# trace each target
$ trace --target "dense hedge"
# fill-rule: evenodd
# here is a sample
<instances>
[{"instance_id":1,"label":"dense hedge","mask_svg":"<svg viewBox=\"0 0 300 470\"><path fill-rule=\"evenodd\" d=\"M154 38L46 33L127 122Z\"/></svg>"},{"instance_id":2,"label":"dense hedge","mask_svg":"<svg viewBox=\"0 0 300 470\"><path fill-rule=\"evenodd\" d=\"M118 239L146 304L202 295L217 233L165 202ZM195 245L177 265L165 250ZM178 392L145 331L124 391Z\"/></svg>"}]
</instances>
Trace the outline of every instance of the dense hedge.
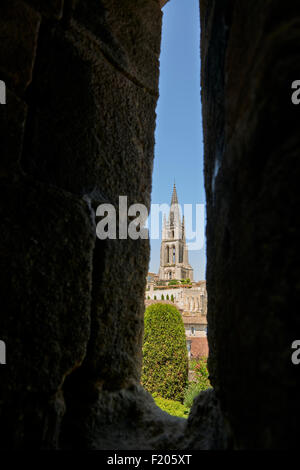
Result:
<instances>
[{"instance_id":1,"label":"dense hedge","mask_svg":"<svg viewBox=\"0 0 300 470\"><path fill-rule=\"evenodd\" d=\"M182 318L175 306L167 304L161 304L157 303L150 306L146 309L145 316L145 325L143 351L142 384L150 393L155 393L164 398L183 402L184 397L184 391L187 385L188 375L188 359L185 332Z\"/></svg>"},{"instance_id":2,"label":"dense hedge","mask_svg":"<svg viewBox=\"0 0 300 470\"><path fill-rule=\"evenodd\" d=\"M163 410L171 415L184 418L187 418L190 411L190 408L187 407L181 403L177 401L172 400L163 398L153 393L153 397L157 406Z\"/></svg>"}]
</instances>

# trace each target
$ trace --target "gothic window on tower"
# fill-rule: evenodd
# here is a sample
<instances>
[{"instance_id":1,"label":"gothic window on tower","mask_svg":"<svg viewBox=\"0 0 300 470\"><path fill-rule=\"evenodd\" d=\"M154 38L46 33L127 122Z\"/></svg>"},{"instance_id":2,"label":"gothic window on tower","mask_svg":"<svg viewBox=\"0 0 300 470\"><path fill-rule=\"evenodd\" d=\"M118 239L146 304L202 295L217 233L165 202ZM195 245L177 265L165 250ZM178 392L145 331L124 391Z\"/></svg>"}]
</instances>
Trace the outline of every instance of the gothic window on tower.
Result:
<instances>
[{"instance_id":1,"label":"gothic window on tower","mask_svg":"<svg viewBox=\"0 0 300 470\"><path fill-rule=\"evenodd\" d=\"M174 265L176 263L175 254L176 254L175 247L173 247L173 260L172 261Z\"/></svg>"}]
</instances>

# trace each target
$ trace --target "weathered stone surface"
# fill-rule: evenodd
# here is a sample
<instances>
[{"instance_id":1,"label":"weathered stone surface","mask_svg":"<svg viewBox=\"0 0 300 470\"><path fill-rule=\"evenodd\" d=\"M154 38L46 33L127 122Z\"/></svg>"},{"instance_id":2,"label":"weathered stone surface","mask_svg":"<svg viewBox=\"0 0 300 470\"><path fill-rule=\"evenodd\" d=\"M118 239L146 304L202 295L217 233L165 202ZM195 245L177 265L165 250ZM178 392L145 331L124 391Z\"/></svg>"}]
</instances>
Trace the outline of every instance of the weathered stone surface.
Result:
<instances>
[{"instance_id":1,"label":"weathered stone surface","mask_svg":"<svg viewBox=\"0 0 300 470\"><path fill-rule=\"evenodd\" d=\"M151 395L140 386L133 385L126 388L109 391L102 390L78 396L74 399L74 382L70 388L68 379L64 391L68 404L67 413L64 419L60 444L62 448L117 450L128 450L132 449L149 450L228 450L231 446L231 440L221 412L219 403L212 389L202 392L194 401L188 420L169 415L157 407ZM82 383L82 377L78 378L77 386L83 390ZM70 401L70 392L73 396ZM80 374L80 369L75 374Z\"/></svg>"},{"instance_id":2,"label":"weathered stone surface","mask_svg":"<svg viewBox=\"0 0 300 470\"><path fill-rule=\"evenodd\" d=\"M12 89L24 90L32 80L33 69L36 51L38 34L40 23L40 15L29 6L21 1L15 0L2 0L0 7L0 34L1 38L0 47L0 73L7 83Z\"/></svg>"},{"instance_id":3,"label":"weathered stone surface","mask_svg":"<svg viewBox=\"0 0 300 470\"><path fill-rule=\"evenodd\" d=\"M18 447L52 445L56 429L51 423L57 409L57 420L63 413L63 399L58 394L66 376L82 363L90 333L91 281L92 258L95 237L88 207L84 201L54 189L48 189L38 184L25 181L16 184L1 184L1 200L7 202L0 210L1 230L1 275L0 284L2 313L0 323L1 339L6 342L8 354L7 366L1 368L0 412L1 422L10 423L1 427L1 447Z\"/></svg>"},{"instance_id":4,"label":"weathered stone surface","mask_svg":"<svg viewBox=\"0 0 300 470\"><path fill-rule=\"evenodd\" d=\"M75 25L67 33L59 29L44 35L45 43L41 43L41 59L37 62L36 71L37 82L34 87L35 107L32 113L31 130L31 139L26 148L24 159L24 169L39 179L61 187L75 193L84 194L97 190L112 202L118 202L118 196L124 194L128 196L128 203L137 202L149 204L150 198L153 154L156 98L138 86L111 65L103 55L97 42L91 40L87 33Z\"/></svg>"},{"instance_id":5,"label":"weathered stone surface","mask_svg":"<svg viewBox=\"0 0 300 470\"><path fill-rule=\"evenodd\" d=\"M97 43L91 42L85 31L74 24L66 34L62 29L50 33L51 46L45 45L45 52L41 61L37 63L36 74L40 81L35 85L35 97L36 109L32 112L31 127L27 130L32 140L28 139L22 166L26 172L42 180L79 194L85 194L91 201L95 210L100 201L98 195L105 195L106 201L118 204L119 195L128 195L128 206L134 202L140 202L149 206L150 200L153 153L156 97L138 86L112 66L103 55ZM104 380L108 388L117 389L134 380L139 380L140 370L144 304L143 297L149 252L148 241L113 240L105 242L98 241L94 261L93 284L93 325L88 357L84 365L94 380Z\"/></svg>"},{"instance_id":6,"label":"weathered stone surface","mask_svg":"<svg viewBox=\"0 0 300 470\"><path fill-rule=\"evenodd\" d=\"M83 371L88 371L88 375L103 383L104 388L115 390L139 381L140 377L142 354L141 356L143 328L144 300L145 283L147 268L144 261L149 258L149 240L129 240L111 240L103 241L97 240L94 258L92 305L92 331L86 359L83 366ZM116 285L117 278L121 280L120 285Z\"/></svg>"},{"instance_id":7,"label":"weathered stone surface","mask_svg":"<svg viewBox=\"0 0 300 470\"><path fill-rule=\"evenodd\" d=\"M296 448L300 412L297 398L299 391L299 375L297 369L291 362L291 345L300 327L298 311L299 299L299 266L296 262L299 200L299 136L298 127L300 108L291 104L291 82L300 76L299 43L300 6L298 2L291 2L285 6L279 1L234 2L202 1L200 10L202 19L202 87L205 145L205 166L207 205L207 235L208 331L210 352L209 367L213 385L232 430L235 448Z\"/></svg>"},{"instance_id":8,"label":"weathered stone surface","mask_svg":"<svg viewBox=\"0 0 300 470\"><path fill-rule=\"evenodd\" d=\"M33 83L26 97L29 105L29 113L21 162L22 170L40 183L26 183L20 188L16 181L6 194L11 204L2 211L8 235L3 241L3 256L7 252L7 273L16 270L13 292L1 334L15 352L10 358L12 375L3 379L8 385L0 399L7 409L2 408L3 423L10 420L11 424L3 442L3 447L45 446L56 447L65 410L72 410L82 397L88 397L83 404L89 405L91 396L101 385L105 394L138 382L140 373L145 279L149 256L148 241L127 241L97 242L92 268L91 251L95 236L94 213L87 214L84 208L96 208L100 201L117 203L119 195L128 195L128 206L133 202L142 202L149 206L150 200L158 74L158 58L160 39L161 13L157 13L157 2L153 2L154 15L150 18L148 2L140 2L134 22L130 23L130 15L122 24L122 30L129 21L132 40L143 32L149 37L152 21L153 35L148 45L143 47L146 61L140 56L136 69L129 36L117 38L119 31L113 31L121 56L126 52L126 63L116 64L117 56L110 57L101 42L101 34L105 35L104 28L94 29L93 16L85 24L72 20L62 23L45 21L40 38ZM119 4L106 5L116 30ZM78 195L69 197L56 186ZM151 82L151 89L143 82L144 78ZM7 274L5 288L13 274ZM92 334L88 345L90 320ZM11 243L19 247L13 253ZM58 214L54 213L53 204L58 207ZM22 215L15 222L14 213ZM84 194L85 203L77 200ZM33 341L26 340L30 331ZM11 412L15 401L20 404ZM74 239L69 247L71 232ZM35 410L36 420L31 416ZM17 334L12 328L17 325ZM19 367L22 372L17 378Z\"/></svg>"},{"instance_id":9,"label":"weathered stone surface","mask_svg":"<svg viewBox=\"0 0 300 470\"><path fill-rule=\"evenodd\" d=\"M168 450L180 448L186 424L186 419L171 416L157 407L151 395L139 386L133 386L129 388L112 391L103 391L99 393L94 403L89 405L88 400L75 402L70 414L66 415L61 444L63 448L70 448L100 450L132 450L136 449L145 450Z\"/></svg>"},{"instance_id":10,"label":"weathered stone surface","mask_svg":"<svg viewBox=\"0 0 300 470\"><path fill-rule=\"evenodd\" d=\"M117 0L93 0L88 3L83 0L77 0L74 10L74 19L90 32L90 37L97 41L107 60L123 73L138 86L146 89L155 96L157 96L158 82L158 65L160 49L161 19L162 15L158 0L125 0L121 3Z\"/></svg>"},{"instance_id":11,"label":"weathered stone surface","mask_svg":"<svg viewBox=\"0 0 300 470\"><path fill-rule=\"evenodd\" d=\"M7 105L0 105L0 129L4 130L1 136L1 149L0 172L0 177L4 177L11 176L20 171L20 161L23 145L24 130L27 113L27 105L8 89L6 91L6 97Z\"/></svg>"},{"instance_id":12,"label":"weathered stone surface","mask_svg":"<svg viewBox=\"0 0 300 470\"><path fill-rule=\"evenodd\" d=\"M64 0L24 0L31 5L46 17L57 19L61 19L62 17L64 4Z\"/></svg>"},{"instance_id":13,"label":"weathered stone surface","mask_svg":"<svg viewBox=\"0 0 300 470\"><path fill-rule=\"evenodd\" d=\"M182 440L180 448L192 450L228 450L230 446L230 439L225 424L223 415L220 409L220 405L212 388L208 390L200 393L194 401L186 426L184 438Z\"/></svg>"}]
</instances>

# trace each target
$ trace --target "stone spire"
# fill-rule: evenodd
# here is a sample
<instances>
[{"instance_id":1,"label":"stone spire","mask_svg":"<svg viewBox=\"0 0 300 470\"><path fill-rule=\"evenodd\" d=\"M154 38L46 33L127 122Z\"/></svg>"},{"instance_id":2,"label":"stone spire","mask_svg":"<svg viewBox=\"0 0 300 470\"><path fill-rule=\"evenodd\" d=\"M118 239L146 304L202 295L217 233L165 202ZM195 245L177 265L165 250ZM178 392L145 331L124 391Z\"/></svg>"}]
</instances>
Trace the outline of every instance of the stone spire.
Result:
<instances>
[{"instance_id":1,"label":"stone spire","mask_svg":"<svg viewBox=\"0 0 300 470\"><path fill-rule=\"evenodd\" d=\"M175 181L174 183L172 197L171 202L171 206L177 204L178 204L178 200L176 188Z\"/></svg>"},{"instance_id":2,"label":"stone spire","mask_svg":"<svg viewBox=\"0 0 300 470\"><path fill-rule=\"evenodd\" d=\"M169 224L169 228L173 227L174 230L175 228L181 232L181 227L180 212L177 194L176 187L174 182L173 190L172 194L170 211L169 216L168 222Z\"/></svg>"}]
</instances>

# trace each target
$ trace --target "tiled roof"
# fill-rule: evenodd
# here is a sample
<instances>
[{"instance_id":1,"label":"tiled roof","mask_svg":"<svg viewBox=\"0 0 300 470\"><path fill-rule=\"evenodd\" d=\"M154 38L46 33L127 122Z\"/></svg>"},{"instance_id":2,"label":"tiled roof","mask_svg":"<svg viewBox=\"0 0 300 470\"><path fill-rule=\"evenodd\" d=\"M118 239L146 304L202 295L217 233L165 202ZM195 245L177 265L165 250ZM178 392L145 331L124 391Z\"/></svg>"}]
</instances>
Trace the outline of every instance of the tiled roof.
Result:
<instances>
[{"instance_id":1,"label":"tiled roof","mask_svg":"<svg viewBox=\"0 0 300 470\"><path fill-rule=\"evenodd\" d=\"M208 357L209 350L208 345L207 339L208 338L204 337L193 338L191 341L191 358Z\"/></svg>"}]
</instances>

